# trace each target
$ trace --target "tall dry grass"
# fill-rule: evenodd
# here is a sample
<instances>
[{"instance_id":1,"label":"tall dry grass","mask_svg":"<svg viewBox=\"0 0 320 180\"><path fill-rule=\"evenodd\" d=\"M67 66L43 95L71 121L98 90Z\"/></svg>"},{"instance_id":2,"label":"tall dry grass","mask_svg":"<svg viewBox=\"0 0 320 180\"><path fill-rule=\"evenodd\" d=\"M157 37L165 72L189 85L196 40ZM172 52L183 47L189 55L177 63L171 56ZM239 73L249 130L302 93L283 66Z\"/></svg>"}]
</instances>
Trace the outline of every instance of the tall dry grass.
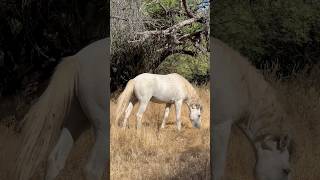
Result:
<instances>
[{"instance_id":1,"label":"tall dry grass","mask_svg":"<svg viewBox=\"0 0 320 180\"><path fill-rule=\"evenodd\" d=\"M170 115L167 127L162 130L158 129L163 115L164 105L150 104L143 118L143 127L140 133L136 131L134 117L131 117L129 121L131 128L124 131L119 129L111 116L111 179L127 179L209 179L209 105L210 95L208 87L199 89L200 95L204 104L203 123L202 129L193 129L188 119L186 106L183 110L182 121L184 125L180 134L176 130L174 119L174 107ZM266 73L267 79L276 90L278 98L290 116L289 120L296 133L295 139L297 146L293 161L293 180L316 180L320 179L320 96L320 66L315 66L310 73L303 73L285 80L276 80L273 73ZM1 106L0 111L0 180L11 179L10 171L14 165L14 154L18 147L20 136L12 131L11 125L15 120L10 116L14 113L22 114L30 107L23 104L24 108L16 108L22 104L22 100L15 105L9 105L8 101L1 100L0 104L8 107ZM226 180L253 180L253 169L255 160L252 148L240 130L233 128L229 146L226 174ZM57 180L73 180L84 179L81 171L87 161L90 149L93 144L92 131L86 131L76 143L65 166ZM42 179L45 172L45 166L42 166L33 180ZM114 112L114 102L111 100L111 112Z\"/></svg>"},{"instance_id":2,"label":"tall dry grass","mask_svg":"<svg viewBox=\"0 0 320 180\"><path fill-rule=\"evenodd\" d=\"M295 180L316 180L320 179L320 98L320 66L314 66L311 72L306 71L298 74L295 74L289 78L280 80L276 78L275 70L271 71L265 73L265 77L276 90L278 99L285 109L289 116L288 122L292 125L293 129L291 130L295 133L294 140L296 144L291 163L293 168L292 177ZM252 148L245 137L239 129L233 128L229 147L226 171L226 180L250 180L254 179L253 174L253 170L255 159Z\"/></svg>"},{"instance_id":3,"label":"tall dry grass","mask_svg":"<svg viewBox=\"0 0 320 180\"><path fill-rule=\"evenodd\" d=\"M159 129L163 116L165 105L152 103L149 104L146 111L143 116L143 124L142 129L136 131L135 124L136 126L135 114L139 105L136 105L129 119L129 129L121 129L115 121L114 114L111 114L111 179L132 180L136 180L145 179L152 180L189 179L210 179L210 151L209 147L210 133L209 123L210 119L210 93L208 87L201 87L197 89L204 106L204 110L202 114L202 125L201 129L197 129L193 128L188 117L188 110L185 104L183 107L182 114L182 131L178 133L175 123L175 109L172 105L168 120L165 129ZM110 104L111 112L115 112L115 102L111 100Z\"/></svg>"}]
</instances>

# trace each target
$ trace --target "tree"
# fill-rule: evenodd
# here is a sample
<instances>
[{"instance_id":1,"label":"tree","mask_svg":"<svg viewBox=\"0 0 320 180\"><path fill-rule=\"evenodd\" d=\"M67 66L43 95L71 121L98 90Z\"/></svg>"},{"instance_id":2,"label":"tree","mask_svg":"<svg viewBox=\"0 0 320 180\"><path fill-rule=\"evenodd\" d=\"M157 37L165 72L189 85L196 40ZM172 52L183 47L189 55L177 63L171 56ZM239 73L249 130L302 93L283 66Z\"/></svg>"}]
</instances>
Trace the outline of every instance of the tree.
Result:
<instances>
[{"instance_id":1,"label":"tree","mask_svg":"<svg viewBox=\"0 0 320 180\"><path fill-rule=\"evenodd\" d=\"M231 0L215 0L211 10L211 34L229 44L246 56L260 69L275 63L279 64L280 68L280 74L287 75L294 71L299 71L307 64L311 65L319 62L320 51L319 46L320 38L318 29L320 26L320 2L311 0L282 0L276 1L272 0L258 1L246 0L235 3Z\"/></svg>"},{"instance_id":2,"label":"tree","mask_svg":"<svg viewBox=\"0 0 320 180\"><path fill-rule=\"evenodd\" d=\"M112 44L111 85L111 91L114 91L125 84L128 80L143 72L154 72L161 63L169 56L176 53L192 55L193 56L203 51L207 51L207 44L200 43L208 38L209 20L208 13L203 13L195 10L200 2L181 0L148 0L140 1L118 0L113 0L111 3L111 28Z\"/></svg>"}]
</instances>

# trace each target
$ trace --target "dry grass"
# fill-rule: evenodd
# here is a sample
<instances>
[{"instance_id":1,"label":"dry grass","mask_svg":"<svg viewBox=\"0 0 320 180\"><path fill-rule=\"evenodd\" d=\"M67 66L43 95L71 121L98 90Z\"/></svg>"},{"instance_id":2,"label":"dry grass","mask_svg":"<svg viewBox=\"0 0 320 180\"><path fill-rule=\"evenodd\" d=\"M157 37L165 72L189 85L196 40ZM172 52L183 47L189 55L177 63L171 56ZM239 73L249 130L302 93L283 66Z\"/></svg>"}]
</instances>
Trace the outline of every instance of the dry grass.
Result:
<instances>
[{"instance_id":1,"label":"dry grass","mask_svg":"<svg viewBox=\"0 0 320 180\"><path fill-rule=\"evenodd\" d=\"M288 120L292 125L295 134L294 139L296 145L292 160L293 168L293 179L298 180L316 180L320 179L320 168L319 164L320 160L320 92L320 67L314 67L312 73L308 75L305 73L301 74L294 78L283 81L275 80L273 74L269 74L268 78L276 90L280 101L288 113L290 118ZM255 159L252 148L245 137L239 129L235 128L233 130L229 147L229 153L226 171L226 180L253 180L253 170Z\"/></svg>"},{"instance_id":2,"label":"dry grass","mask_svg":"<svg viewBox=\"0 0 320 180\"><path fill-rule=\"evenodd\" d=\"M203 117L203 128L199 130L191 128L187 115L185 106L182 118L184 125L181 133L177 133L174 121L174 109L170 114L167 127L164 130L158 131L164 109L162 105L151 104L145 114L143 121L143 127L140 133L135 130L135 122L133 118L130 119L131 128L123 131L117 127L115 122L112 121L111 134L111 179L204 179L209 177L209 90L205 88L199 89L205 107ZM290 116L290 121L294 128L297 147L293 161L293 176L295 180L316 180L320 179L320 166L319 168L320 157L320 68L314 68L314 72L309 75L301 75L295 78L281 82L271 78L271 83L277 91L280 101L283 105ZM225 180L253 180L253 175L254 157L252 148L242 133L235 127L232 133L229 149ZM14 132L10 127L12 120L9 115L16 111L15 105L2 106L10 103L6 101L0 101L1 108L0 115L1 120L0 125L0 180L12 179L9 173L14 164L14 157L15 151L18 147L20 136ZM86 131L80 138L72 151L65 168L59 176L59 180L67 179L72 180L83 179L81 172L81 168L85 165L88 154L92 145L92 136L90 131ZM42 179L40 175L44 175L44 166L39 171L38 175L34 179ZM111 113L114 109L114 103L111 101Z\"/></svg>"},{"instance_id":3,"label":"dry grass","mask_svg":"<svg viewBox=\"0 0 320 180\"><path fill-rule=\"evenodd\" d=\"M136 105L129 120L130 129L120 129L114 119L111 113L111 179L132 180L148 179L152 180L165 179L209 179L210 171L209 163L210 153L209 148L210 130L209 126L210 106L210 95L208 87L197 88L204 105L204 110L202 116L202 125L201 129L193 129L188 117L188 108L184 105L182 113L182 131L178 133L175 123L175 113L173 105L165 129L159 129L162 119L164 111L164 104L158 104L150 103L143 117L143 126L141 130L135 130L135 115L138 105ZM111 100L111 112L115 111L115 103Z\"/></svg>"},{"instance_id":4,"label":"dry grass","mask_svg":"<svg viewBox=\"0 0 320 180\"><path fill-rule=\"evenodd\" d=\"M14 171L13 171L16 164L15 160L19 147L20 142L22 138L21 134L14 132L14 126L17 122L16 117L17 116L21 118L27 111L30 107L30 105L25 103L19 96L0 100L0 105L1 109L0 114L0 180L6 180L13 179ZM88 130L82 134L75 144L73 149L70 154L67 160L65 168L61 172L57 178L57 180L84 180L82 169L87 162L91 147L93 146L93 134L91 130ZM39 169L31 180L43 180L46 170L46 165L47 161L44 161L39 168Z\"/></svg>"}]
</instances>

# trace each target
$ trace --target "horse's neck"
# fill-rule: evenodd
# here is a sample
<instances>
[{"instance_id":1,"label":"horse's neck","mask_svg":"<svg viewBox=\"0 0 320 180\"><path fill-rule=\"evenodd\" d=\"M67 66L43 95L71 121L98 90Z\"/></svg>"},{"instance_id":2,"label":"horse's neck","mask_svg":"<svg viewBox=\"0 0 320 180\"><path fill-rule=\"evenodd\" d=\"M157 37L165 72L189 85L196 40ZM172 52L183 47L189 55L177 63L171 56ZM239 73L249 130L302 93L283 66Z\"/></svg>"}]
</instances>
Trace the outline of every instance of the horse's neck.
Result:
<instances>
[{"instance_id":1,"label":"horse's neck","mask_svg":"<svg viewBox=\"0 0 320 180\"><path fill-rule=\"evenodd\" d=\"M275 111L273 115L271 116L258 119L254 120L256 121L251 122L251 126L253 135L251 139L253 140L258 139L258 138L267 134L269 134L273 135L285 133L287 128L287 124L285 123L286 117L287 119L286 114L280 114L283 112L279 112Z\"/></svg>"},{"instance_id":2,"label":"horse's neck","mask_svg":"<svg viewBox=\"0 0 320 180\"><path fill-rule=\"evenodd\" d=\"M188 105L199 103L199 99L200 99L195 90L194 88L193 90L192 86L190 90L189 88L187 100L187 104L190 104Z\"/></svg>"}]
</instances>

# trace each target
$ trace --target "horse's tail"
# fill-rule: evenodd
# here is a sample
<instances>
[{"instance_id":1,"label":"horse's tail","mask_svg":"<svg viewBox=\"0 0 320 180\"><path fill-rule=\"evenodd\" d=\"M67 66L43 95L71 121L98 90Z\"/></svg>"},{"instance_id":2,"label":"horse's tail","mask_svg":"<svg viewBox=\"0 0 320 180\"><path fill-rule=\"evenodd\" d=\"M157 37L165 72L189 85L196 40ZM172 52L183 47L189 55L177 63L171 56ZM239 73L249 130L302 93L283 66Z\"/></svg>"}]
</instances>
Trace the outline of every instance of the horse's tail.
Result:
<instances>
[{"instance_id":1,"label":"horse's tail","mask_svg":"<svg viewBox=\"0 0 320 180\"><path fill-rule=\"evenodd\" d=\"M118 122L120 118L124 112L129 103L129 102L132 97L133 92L134 88L134 84L135 82L132 78L127 84L124 90L118 98L117 100L116 117L115 122Z\"/></svg>"},{"instance_id":2,"label":"horse's tail","mask_svg":"<svg viewBox=\"0 0 320 180\"><path fill-rule=\"evenodd\" d=\"M79 69L78 61L71 56L64 59L57 67L53 75L47 88L34 105L30 109L22 121L24 122L22 133L21 149L17 157L16 175L18 180L27 180L31 178L40 164L47 156L50 148L56 140L59 134L65 116L70 107L71 101L74 96L75 89L77 85L77 80Z\"/></svg>"}]
</instances>

